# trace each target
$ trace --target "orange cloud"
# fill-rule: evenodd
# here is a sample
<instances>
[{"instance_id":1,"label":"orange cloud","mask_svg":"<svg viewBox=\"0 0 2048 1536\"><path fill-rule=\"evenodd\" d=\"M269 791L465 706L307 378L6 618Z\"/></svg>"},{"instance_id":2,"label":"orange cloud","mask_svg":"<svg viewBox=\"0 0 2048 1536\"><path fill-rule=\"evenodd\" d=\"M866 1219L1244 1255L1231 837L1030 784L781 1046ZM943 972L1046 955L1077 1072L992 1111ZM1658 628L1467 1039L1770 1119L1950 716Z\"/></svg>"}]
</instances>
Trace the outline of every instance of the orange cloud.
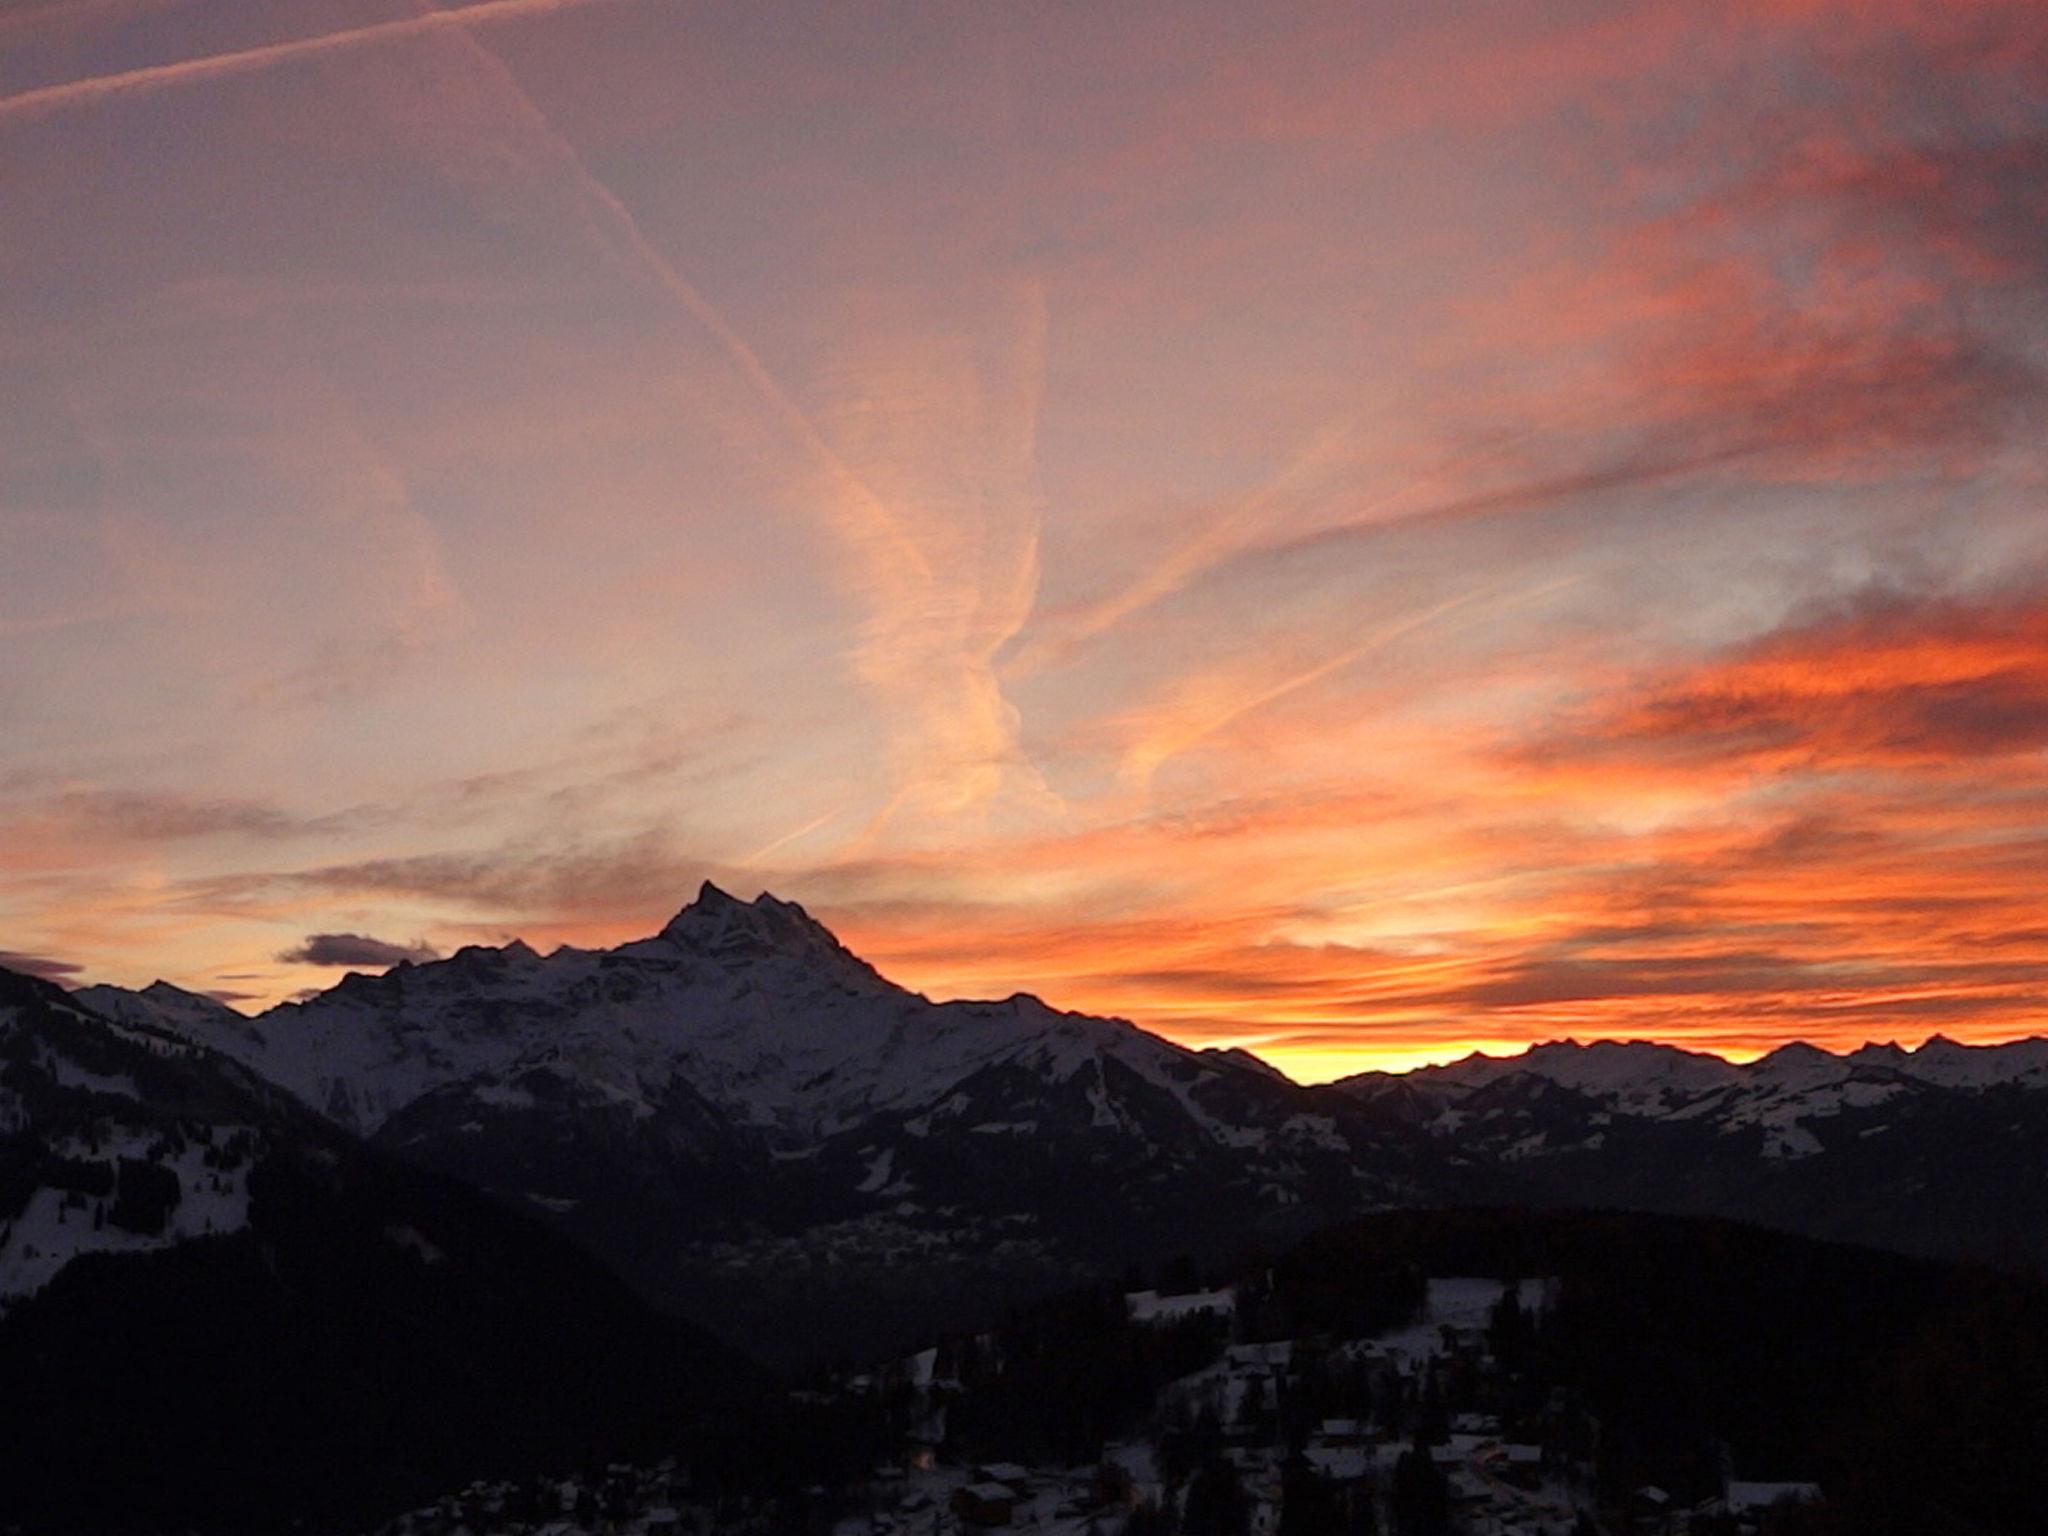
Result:
<instances>
[{"instance_id":1,"label":"orange cloud","mask_svg":"<svg viewBox=\"0 0 2048 1536\"><path fill-rule=\"evenodd\" d=\"M1982 770L1982 760L2030 754L2048 745L2048 600L2032 597L1978 602L1912 600L1887 596L1867 601L1851 612L1780 631L1675 681L1661 684L1532 749L1531 761L1562 760L1640 767L1652 774L1688 773L1718 765L1754 770L1831 772L1888 766L1918 766L1930 772Z\"/></svg>"}]
</instances>

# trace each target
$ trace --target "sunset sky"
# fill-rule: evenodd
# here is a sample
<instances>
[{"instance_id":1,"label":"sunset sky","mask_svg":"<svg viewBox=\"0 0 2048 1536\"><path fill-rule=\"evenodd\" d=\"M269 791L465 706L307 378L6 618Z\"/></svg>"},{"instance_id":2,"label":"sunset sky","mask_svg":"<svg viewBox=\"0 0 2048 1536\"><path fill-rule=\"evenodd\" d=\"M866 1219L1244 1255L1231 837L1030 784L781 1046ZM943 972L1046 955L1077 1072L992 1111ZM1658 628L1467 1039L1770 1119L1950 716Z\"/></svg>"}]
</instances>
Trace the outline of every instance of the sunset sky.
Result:
<instances>
[{"instance_id":1,"label":"sunset sky","mask_svg":"<svg viewBox=\"0 0 2048 1536\"><path fill-rule=\"evenodd\" d=\"M1748 1055L1784 1040L2003 1039L2048 1027L2048 8L1967 0L817 5L495 0L445 12L400 0L31 0L0 16L0 952L64 981L174 982L255 1007L337 980L344 964L481 942L604 944L654 931L705 879L801 901L891 977L938 997L1014 992L1132 1018L1190 1044L1244 1044L1306 1079L1561 1036L1644 1036Z\"/></svg>"}]
</instances>

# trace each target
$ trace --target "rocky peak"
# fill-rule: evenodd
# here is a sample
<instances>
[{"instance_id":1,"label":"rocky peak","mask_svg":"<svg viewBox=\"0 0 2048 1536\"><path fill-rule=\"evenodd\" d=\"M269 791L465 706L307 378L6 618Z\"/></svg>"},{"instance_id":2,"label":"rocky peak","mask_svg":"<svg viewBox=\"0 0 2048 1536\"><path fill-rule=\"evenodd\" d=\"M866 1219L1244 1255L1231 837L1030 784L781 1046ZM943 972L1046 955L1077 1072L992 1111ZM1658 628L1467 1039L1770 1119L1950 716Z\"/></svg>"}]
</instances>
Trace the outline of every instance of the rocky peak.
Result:
<instances>
[{"instance_id":1,"label":"rocky peak","mask_svg":"<svg viewBox=\"0 0 2048 1536\"><path fill-rule=\"evenodd\" d=\"M659 937L678 947L733 967L782 957L812 966L847 984L886 985L872 968L845 949L833 934L798 905L765 892L750 902L742 901L706 879L696 898L665 925Z\"/></svg>"},{"instance_id":2,"label":"rocky peak","mask_svg":"<svg viewBox=\"0 0 2048 1536\"><path fill-rule=\"evenodd\" d=\"M1764 1080L1806 1076L1818 1073L1840 1073L1848 1069L1844 1059L1805 1041L1791 1041L1776 1047L1749 1065L1748 1070L1751 1076Z\"/></svg>"}]
</instances>

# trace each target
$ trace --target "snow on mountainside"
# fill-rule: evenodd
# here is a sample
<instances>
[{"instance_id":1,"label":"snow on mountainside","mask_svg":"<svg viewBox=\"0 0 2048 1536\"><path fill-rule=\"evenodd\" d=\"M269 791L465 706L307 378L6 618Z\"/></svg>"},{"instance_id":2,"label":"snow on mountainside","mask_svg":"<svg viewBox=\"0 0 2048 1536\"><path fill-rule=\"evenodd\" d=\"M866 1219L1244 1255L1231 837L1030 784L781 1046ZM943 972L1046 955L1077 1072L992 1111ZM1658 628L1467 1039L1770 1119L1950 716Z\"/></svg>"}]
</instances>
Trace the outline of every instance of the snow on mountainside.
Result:
<instances>
[{"instance_id":1,"label":"snow on mountainside","mask_svg":"<svg viewBox=\"0 0 2048 1536\"><path fill-rule=\"evenodd\" d=\"M1479 1057L1403 1075L1364 1073L1332 1086L1363 1103L1399 1109L1422 1137L1493 1171L1492 1199L1504 1204L1574 1205L1729 1215L1810 1234L1948 1256L2026 1255L2048 1263L2048 1041L1967 1048L1937 1037L1916 1050L1870 1045L1841 1056L1797 1043L1740 1066L1647 1042L1554 1043L1512 1058Z\"/></svg>"},{"instance_id":2,"label":"snow on mountainside","mask_svg":"<svg viewBox=\"0 0 2048 1536\"><path fill-rule=\"evenodd\" d=\"M1725 1089L1841 1083L1867 1067L1946 1087L1985 1087L2008 1082L2048 1086L2048 1038L2035 1037L2000 1045L1965 1046L1935 1035L1917 1049L1873 1043L1839 1055L1804 1042L1792 1042L1751 1063L1737 1064L1715 1055L1648 1041L1545 1042L1516 1055L1498 1057L1476 1052L1455 1062L1398 1073L1371 1071L1340 1080L1332 1086L1367 1096L1400 1082L1449 1098L1519 1075L1533 1076L1592 1096L1638 1105Z\"/></svg>"},{"instance_id":3,"label":"snow on mountainside","mask_svg":"<svg viewBox=\"0 0 2048 1536\"><path fill-rule=\"evenodd\" d=\"M1474 1150L1516 1162L1607 1147L1632 1124L1695 1127L1717 1138L1753 1139L1766 1162L1787 1163L1817 1156L1828 1148L1826 1135L1860 1112L1890 1108L1908 1114L1932 1095L2048 1087L2048 1040L2032 1039L1999 1046L1965 1047L1937 1036L1916 1050L1870 1045L1840 1056L1798 1041L1745 1065L1648 1041L1550 1042L1513 1057L1474 1056L1400 1076L1362 1073L1333 1086L1367 1103L1398 1095L1421 1124ZM1534 1084L1565 1091L1569 1099L1552 1102L1542 1121L1530 1109ZM1881 1134L1868 1120L1858 1120L1858 1133Z\"/></svg>"},{"instance_id":4,"label":"snow on mountainside","mask_svg":"<svg viewBox=\"0 0 2048 1536\"><path fill-rule=\"evenodd\" d=\"M237 1232L249 1225L249 1174L264 1145L265 1096L275 1093L152 1024L122 1024L101 1017L49 984L0 970L0 1313L37 1292L82 1255L159 1251L196 1238Z\"/></svg>"},{"instance_id":5,"label":"snow on mountainside","mask_svg":"<svg viewBox=\"0 0 2048 1536\"><path fill-rule=\"evenodd\" d=\"M1519 1057L1495 1058L1477 1053L1451 1065L1418 1069L1412 1076L1420 1082L1478 1088L1524 1072L1580 1092L1633 1105L1659 1103L1674 1095L1688 1095L1727 1086L1740 1080L1740 1069L1716 1056L1641 1042L1599 1041L1587 1046L1569 1040L1538 1045Z\"/></svg>"},{"instance_id":6,"label":"snow on mountainside","mask_svg":"<svg viewBox=\"0 0 2048 1536\"><path fill-rule=\"evenodd\" d=\"M246 1017L216 999L184 990L160 979L137 992L108 985L85 986L71 993L74 1000L106 1018L131 1025L169 1029L189 1038L215 1033L254 1042L259 1035Z\"/></svg>"},{"instance_id":7,"label":"snow on mountainside","mask_svg":"<svg viewBox=\"0 0 2048 1536\"><path fill-rule=\"evenodd\" d=\"M1563 1090L1578 1102L1579 1135L1559 1140L1568 1127L1546 1126L1537 1142L1529 1130L1504 1153L1519 1158L1569 1145L1595 1149L1609 1141L1612 1116L1704 1126L1723 1136L1759 1131L1763 1156L1778 1161L1809 1157L1824 1149L1812 1123L1936 1090L1966 1092L1999 1088L2048 1089L2048 1040L2035 1038L1998 1046L1966 1047L1936 1036L1916 1050L1871 1044L1840 1056L1803 1042L1790 1043L1747 1065L1648 1041L1550 1042L1508 1058L1475 1053L1456 1062L1402 1074L1362 1073L1332 1085L1336 1090L1368 1103L1401 1102L1418 1122L1472 1145L1490 1122L1503 1135L1504 1106L1547 1088Z\"/></svg>"},{"instance_id":8,"label":"snow on mountainside","mask_svg":"<svg viewBox=\"0 0 2048 1536\"><path fill-rule=\"evenodd\" d=\"M533 1074L572 1081L642 1117L652 1117L680 1080L738 1127L762 1133L779 1151L799 1151L878 1113L912 1107L981 1070L1013 1059L1055 1078L1068 1078L1095 1060L1110 1056L1182 1101L1194 1121L1205 1118L1190 1089L1196 1078L1251 1070L1236 1061L1188 1052L1129 1024L1058 1012L1032 998L935 1004L883 979L797 906L767 895L742 903L709 883L658 935L605 951L466 948L445 961L400 965L381 977L351 975L324 995L249 1018L163 985L107 1001L233 1056L361 1134L374 1135L395 1115L430 1094L467 1082L501 1107L527 1104Z\"/></svg>"}]
</instances>

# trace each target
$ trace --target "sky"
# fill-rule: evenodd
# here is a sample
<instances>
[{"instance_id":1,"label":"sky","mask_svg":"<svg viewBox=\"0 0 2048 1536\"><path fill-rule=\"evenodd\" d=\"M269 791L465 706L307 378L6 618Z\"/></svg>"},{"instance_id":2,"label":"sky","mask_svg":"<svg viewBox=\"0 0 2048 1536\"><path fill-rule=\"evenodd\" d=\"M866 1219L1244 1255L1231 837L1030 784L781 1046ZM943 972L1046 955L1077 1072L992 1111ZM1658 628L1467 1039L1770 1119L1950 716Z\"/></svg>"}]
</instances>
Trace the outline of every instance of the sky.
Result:
<instances>
[{"instance_id":1,"label":"sky","mask_svg":"<svg viewBox=\"0 0 2048 1536\"><path fill-rule=\"evenodd\" d=\"M0 9L0 958L74 984L166 980L254 1009L364 969L477 943L605 944L655 931L703 880L800 901L891 977L936 997L1030 992L1201 1045L1244 1045L1307 1080L1567 1036L1654 1038L1746 1058L1785 1040L2002 1040L2048 1027L2048 8L1993 0L1646 0L715 5L700 1L28 0Z\"/></svg>"}]
</instances>

